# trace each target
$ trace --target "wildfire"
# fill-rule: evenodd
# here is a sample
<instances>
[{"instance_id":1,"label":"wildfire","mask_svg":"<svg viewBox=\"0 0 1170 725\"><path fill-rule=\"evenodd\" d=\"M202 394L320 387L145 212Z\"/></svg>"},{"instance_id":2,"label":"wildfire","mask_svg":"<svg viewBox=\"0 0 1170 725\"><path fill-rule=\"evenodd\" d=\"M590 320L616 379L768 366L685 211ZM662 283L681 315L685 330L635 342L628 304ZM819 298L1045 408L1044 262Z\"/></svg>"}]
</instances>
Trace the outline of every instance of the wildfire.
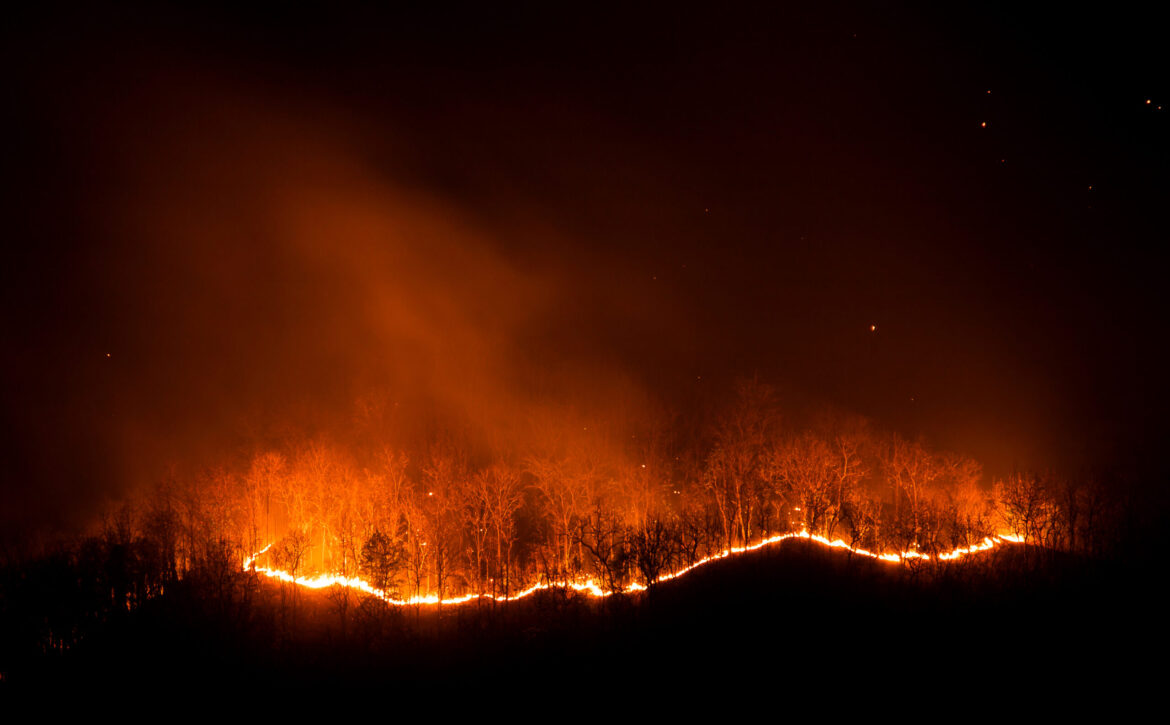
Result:
<instances>
[{"instance_id":1,"label":"wildfire","mask_svg":"<svg viewBox=\"0 0 1170 725\"><path fill-rule=\"evenodd\" d=\"M618 592L603 589L591 579L573 581L541 582L508 596L485 594L467 594L457 597L440 599L436 594L415 596L407 599L396 599L359 577L349 577L337 574L324 574L309 576L295 576L284 570L256 565L256 560L270 549L271 543L244 560L244 569L254 571L268 577L312 589L321 589L337 586L353 589L376 597L394 606L433 604L457 605L479 600L506 602L524 599L539 591L557 588L564 588L599 598L607 597ZM658 576L653 582L658 583L675 579L711 562L778 544L789 539L802 539L815 542L831 548L847 550L856 555L895 564L913 560L928 561L932 560L951 561L970 555L987 551L1003 544L1022 543L1023 537L1012 534L998 534L968 547L961 547L934 556L916 551L880 554L854 547L840 539L830 540L826 537L802 531L774 536L746 546L730 548L703 558L686 567ZM634 581L624 587L621 592L631 594L645 591L648 586Z\"/></svg>"}]
</instances>

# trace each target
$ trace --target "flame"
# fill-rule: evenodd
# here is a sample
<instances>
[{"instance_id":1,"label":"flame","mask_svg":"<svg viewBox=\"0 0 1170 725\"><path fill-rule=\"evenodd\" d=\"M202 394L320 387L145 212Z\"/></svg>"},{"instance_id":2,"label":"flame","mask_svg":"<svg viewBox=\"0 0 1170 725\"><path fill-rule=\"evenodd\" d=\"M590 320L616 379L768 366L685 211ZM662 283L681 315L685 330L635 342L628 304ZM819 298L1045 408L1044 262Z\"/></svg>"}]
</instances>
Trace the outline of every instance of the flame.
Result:
<instances>
[{"instance_id":1,"label":"flame","mask_svg":"<svg viewBox=\"0 0 1170 725\"><path fill-rule=\"evenodd\" d=\"M521 600L543 590L556 589L568 589L597 598L608 597L618 592L605 590L591 579L571 581L541 582L508 596L472 593L440 600L438 594L418 595L405 599L397 599L360 578L334 574L323 574L308 576L295 576L284 570L257 565L255 561L271 547L271 543L245 559L244 569L275 579L312 589L321 589L337 586L353 589L378 598L394 606L428 605L433 604L457 605L480 600L507 602ZM690 565L656 577L654 584L678 578L709 563L774 545L794 538L817 542L830 548L847 550L853 554L889 563L904 563L909 560L932 561L951 561L990 550L1000 545L1023 543L1023 537L1013 534L1002 534L986 537L980 542L967 547L960 547L934 556L913 550L896 553L876 553L852 546L841 539L830 540L826 537L803 531L774 536L746 546L729 548L701 559ZM633 594L647 590L648 585L633 582L620 589L622 593Z\"/></svg>"}]
</instances>

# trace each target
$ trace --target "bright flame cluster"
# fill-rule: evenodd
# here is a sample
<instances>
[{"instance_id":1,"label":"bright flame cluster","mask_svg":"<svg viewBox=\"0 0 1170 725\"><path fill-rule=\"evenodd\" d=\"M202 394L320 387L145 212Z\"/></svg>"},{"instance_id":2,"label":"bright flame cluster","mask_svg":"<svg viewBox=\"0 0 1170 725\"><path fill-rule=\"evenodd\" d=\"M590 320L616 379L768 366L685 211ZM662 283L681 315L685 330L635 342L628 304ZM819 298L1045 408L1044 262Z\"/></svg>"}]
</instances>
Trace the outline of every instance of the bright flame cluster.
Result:
<instances>
[{"instance_id":1,"label":"bright flame cluster","mask_svg":"<svg viewBox=\"0 0 1170 725\"><path fill-rule=\"evenodd\" d=\"M418 595L405 599L397 599L360 578L331 574L295 577L285 570L256 565L256 560L270 548L271 544L244 560L244 569L257 572L271 578L312 589L322 589L339 586L357 590L376 597L394 606L437 604L457 605L479 600L506 602L523 599L539 591L557 588L569 589L598 598L606 597L618 592L604 590L591 579L574 581L542 582L507 596L487 594L469 594L440 600L437 594ZM802 531L774 536L747 546L729 548L701 559L688 566L659 576L654 581L658 583L678 578L708 563L774 545L790 539L814 541L831 548L848 550L854 554L890 563L904 563L910 560L928 561L934 559L941 561L950 561L989 550L1003 544L1023 542L1023 537L1011 534L997 534L969 547L962 547L934 556L914 551L878 554L852 546L840 539L830 540L826 537ZM634 581L619 591L630 594L647 590L646 585Z\"/></svg>"}]
</instances>

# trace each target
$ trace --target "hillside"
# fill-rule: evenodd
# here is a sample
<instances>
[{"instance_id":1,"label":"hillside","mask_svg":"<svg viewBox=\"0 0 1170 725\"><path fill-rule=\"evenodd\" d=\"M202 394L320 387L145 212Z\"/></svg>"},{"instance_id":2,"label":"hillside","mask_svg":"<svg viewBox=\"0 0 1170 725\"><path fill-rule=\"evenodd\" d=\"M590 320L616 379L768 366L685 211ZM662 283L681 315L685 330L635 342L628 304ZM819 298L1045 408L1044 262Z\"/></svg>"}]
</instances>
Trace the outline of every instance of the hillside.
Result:
<instances>
[{"instance_id":1,"label":"hillside","mask_svg":"<svg viewBox=\"0 0 1170 725\"><path fill-rule=\"evenodd\" d=\"M1102 652L1121 656L1147 618L1140 610L1150 604L1121 595L1113 573L1096 572L1089 562L1040 555L1017 546L990 552L961 564L929 569L883 564L804 542L789 542L707 565L644 594L599 600L560 591L544 592L520 602L449 607L388 608L376 601L297 589L263 580L253 582L242 597L223 597L186 585L113 623L73 653L23 662L6 674L9 687L79 685L98 687L134 685L147 693L179 683L200 689L260 688L292 693L308 684L332 692L358 694L392 682L412 702L449 690L484 695L521 689L540 700L571 691L604 699L608 690L631 688L650 699L686 691L695 683L772 686L781 681L808 691L831 691L847 682L877 691L886 684L943 685L952 678L1025 676L1038 683L1058 676L1078 680L1100 671ZM1125 659L1116 659L1110 671L1125 670ZM1085 627L1086 622L1105 620L1112 625Z\"/></svg>"}]
</instances>

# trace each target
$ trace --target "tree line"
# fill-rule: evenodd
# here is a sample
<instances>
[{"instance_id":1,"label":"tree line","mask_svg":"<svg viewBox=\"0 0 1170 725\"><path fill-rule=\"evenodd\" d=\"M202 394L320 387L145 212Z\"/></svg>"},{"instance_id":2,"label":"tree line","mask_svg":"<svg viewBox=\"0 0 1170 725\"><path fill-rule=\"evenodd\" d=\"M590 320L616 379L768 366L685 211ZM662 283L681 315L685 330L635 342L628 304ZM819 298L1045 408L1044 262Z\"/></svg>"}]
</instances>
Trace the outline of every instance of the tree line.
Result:
<instances>
[{"instance_id":1,"label":"tree line","mask_svg":"<svg viewBox=\"0 0 1170 725\"><path fill-rule=\"evenodd\" d=\"M1123 504L1099 479L1022 472L988 483L977 461L876 429L858 417L825 416L805 426L786 424L772 388L751 380L740 384L730 402L702 426L676 422L556 437L555 444L503 452L472 446L452 435L437 436L411 451L387 445L355 454L343 446L322 441L254 454L243 467L208 469L198 476L167 482L112 509L96 534L41 558L38 573L21 570L24 583L39 576L62 579L40 584L55 596L29 610L43 648L65 647L86 622L116 618L177 587L195 587L227 612L247 603L258 583L241 570L245 558L268 546L257 562L300 575L330 572L363 579L397 599L436 594L440 600L467 593L506 596L535 583L590 579L600 588L618 592L634 581L652 587L659 577L716 553L786 532L807 531L875 552L943 553L1006 531L1020 536L1037 552L1071 552L1092 558L1104 555L1118 536ZM354 594L339 588L334 594L343 616ZM295 586L287 594L296 607Z\"/></svg>"},{"instance_id":2,"label":"tree line","mask_svg":"<svg viewBox=\"0 0 1170 725\"><path fill-rule=\"evenodd\" d=\"M243 471L214 470L194 480L164 485L133 505L149 558L168 563L141 586L142 595L202 563L221 557L237 561L271 543L263 561L298 575L325 572L361 577L396 597L473 593L505 596L533 583L590 578L605 589L618 590L634 580L650 586L660 574L688 565L717 552L785 532L807 531L872 551L938 553L972 545L996 533L1009 532L1047 549L1097 554L1108 544L1104 535L1116 502L1098 481L1020 471L988 486L977 461L892 434L881 434L859 418L833 417L799 429L784 425L771 387L753 381L739 384L734 399L699 436L647 430L618 443L596 435L560 441L559 445L509 456L474 452L452 437L431 441L415 455L386 446L360 463L341 447L317 441L291 451L258 453ZM132 528L135 515L124 510L115 527Z\"/></svg>"}]
</instances>

